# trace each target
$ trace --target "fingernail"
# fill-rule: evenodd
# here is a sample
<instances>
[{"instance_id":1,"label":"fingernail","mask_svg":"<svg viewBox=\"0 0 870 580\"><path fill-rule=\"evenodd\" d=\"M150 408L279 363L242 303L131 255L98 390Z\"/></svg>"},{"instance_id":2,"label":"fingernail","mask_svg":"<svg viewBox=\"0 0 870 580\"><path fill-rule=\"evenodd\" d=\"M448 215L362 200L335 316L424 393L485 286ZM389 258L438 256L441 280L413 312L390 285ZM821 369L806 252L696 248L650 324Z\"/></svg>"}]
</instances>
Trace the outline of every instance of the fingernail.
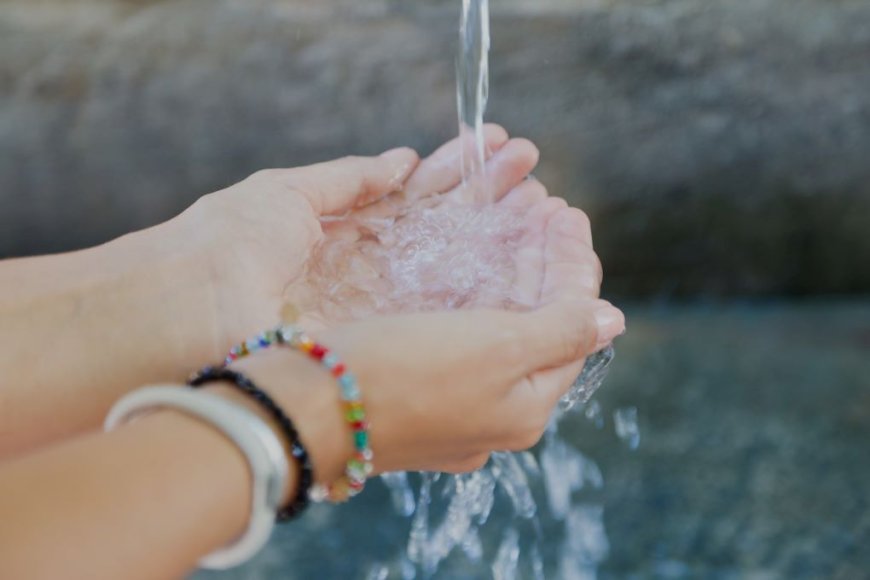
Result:
<instances>
[{"instance_id":1,"label":"fingernail","mask_svg":"<svg viewBox=\"0 0 870 580\"><path fill-rule=\"evenodd\" d=\"M608 303L604 303L594 310L593 314L598 330L598 340L596 346L596 351L607 346L618 336L624 333L626 329L625 318L621 311Z\"/></svg>"}]
</instances>

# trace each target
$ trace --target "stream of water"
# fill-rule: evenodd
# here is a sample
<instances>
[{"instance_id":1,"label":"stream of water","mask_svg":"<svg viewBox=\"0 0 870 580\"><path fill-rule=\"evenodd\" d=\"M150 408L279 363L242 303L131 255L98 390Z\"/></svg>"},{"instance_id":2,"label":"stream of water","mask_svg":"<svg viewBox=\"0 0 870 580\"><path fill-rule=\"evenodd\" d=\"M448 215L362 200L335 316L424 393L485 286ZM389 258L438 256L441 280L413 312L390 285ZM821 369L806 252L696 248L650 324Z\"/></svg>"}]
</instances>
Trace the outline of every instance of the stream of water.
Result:
<instances>
[{"instance_id":1,"label":"stream of water","mask_svg":"<svg viewBox=\"0 0 870 580\"><path fill-rule=\"evenodd\" d=\"M374 314L483 307L526 308L535 306L516 296L516 251L525 231L524 217L515 210L496 203L487 185L483 125L489 94L490 17L488 0L463 0L457 60L457 102L461 152L462 186L423 201L399 199L383 212L353 214L325 223L325 240L310 263L305 279L289 288L288 299L300 312L314 313L327 323L358 319ZM391 561L375 565L368 577L430 578L449 565L449 577L455 577L455 566L488 567L494 579L541 578L555 556L560 577L572 579L592 577L608 550L601 504L575 501L582 490L600 488L604 481L599 466L559 436L559 416L586 404L605 378L614 351L609 348L588 358L585 368L561 404L537 453L495 453L484 469L463 475L393 473L383 476L396 513L411 520L406 548ZM632 412L624 412L617 417L621 432L634 441L637 435L631 426ZM596 425L604 422L593 405L584 410ZM554 521L562 531L553 537ZM552 542L564 543L554 552Z\"/></svg>"},{"instance_id":2,"label":"stream of water","mask_svg":"<svg viewBox=\"0 0 870 580\"><path fill-rule=\"evenodd\" d=\"M462 153L461 158L463 182L467 183L469 178L478 173L485 176L485 166L486 156L483 123L489 96L489 56L491 44L489 6L488 0L462 0L462 12L460 26L459 49L456 62L457 90L457 108L459 120L459 135L467 137L469 132L474 139L462 138ZM491 202L488 191L484 189L482 195L487 198L482 201Z\"/></svg>"},{"instance_id":3,"label":"stream of water","mask_svg":"<svg viewBox=\"0 0 870 580\"><path fill-rule=\"evenodd\" d=\"M479 471L463 475L422 474L419 488L415 493L406 474L389 474L382 479L391 490L395 510L413 518L407 548L398 565L402 578L431 577L454 551L459 550L473 562L490 561L492 576L497 580L511 580L519 577L544 578L543 537L540 507L533 491L537 484L542 483L550 516L564 523L563 546L559 552L558 572L562 578L578 579L595 577L597 566L607 555L608 543L603 523L603 509L601 505L575 504L573 495L586 487L601 488L603 477L597 465L561 438L558 432L559 417L579 403L584 405L603 381L613 357L613 349L609 348L592 356L554 417L537 456L531 453L495 453L487 466ZM486 158L483 125L489 94L490 17L488 0L462 0L459 46L457 61L457 107L463 146L461 158L463 183L468 184L478 173L485 178ZM481 539L481 528L486 526L496 501L509 501L515 517L502 533L501 540L494 553L486 554ZM635 447L640 438L636 431L636 413L622 412L616 424ZM492 203L490 193L485 189L471 194L473 203ZM370 578L388 578L391 568L382 564L371 571ZM587 419L603 423L594 404L586 408Z\"/></svg>"}]
</instances>

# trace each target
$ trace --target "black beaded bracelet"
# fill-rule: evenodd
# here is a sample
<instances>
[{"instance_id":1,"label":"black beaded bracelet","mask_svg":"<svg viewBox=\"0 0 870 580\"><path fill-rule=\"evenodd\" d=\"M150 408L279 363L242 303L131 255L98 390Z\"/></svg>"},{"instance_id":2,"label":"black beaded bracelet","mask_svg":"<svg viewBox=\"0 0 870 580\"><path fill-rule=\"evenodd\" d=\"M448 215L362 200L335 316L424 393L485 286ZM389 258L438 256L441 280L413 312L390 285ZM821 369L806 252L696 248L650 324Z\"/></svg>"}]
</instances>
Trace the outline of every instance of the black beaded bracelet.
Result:
<instances>
[{"instance_id":1,"label":"black beaded bracelet","mask_svg":"<svg viewBox=\"0 0 870 580\"><path fill-rule=\"evenodd\" d=\"M209 383L220 382L227 382L232 384L241 391L252 398L267 411L277 421L290 444L291 455L295 460L298 467L298 491L294 499L277 513L276 518L278 522L285 522L299 515L309 504L309 493L314 480L313 469L309 454L301 442L298 432L290 419L268 394L256 386L253 381L239 372L220 367L207 367L192 376L188 383L190 387L197 388Z\"/></svg>"}]
</instances>

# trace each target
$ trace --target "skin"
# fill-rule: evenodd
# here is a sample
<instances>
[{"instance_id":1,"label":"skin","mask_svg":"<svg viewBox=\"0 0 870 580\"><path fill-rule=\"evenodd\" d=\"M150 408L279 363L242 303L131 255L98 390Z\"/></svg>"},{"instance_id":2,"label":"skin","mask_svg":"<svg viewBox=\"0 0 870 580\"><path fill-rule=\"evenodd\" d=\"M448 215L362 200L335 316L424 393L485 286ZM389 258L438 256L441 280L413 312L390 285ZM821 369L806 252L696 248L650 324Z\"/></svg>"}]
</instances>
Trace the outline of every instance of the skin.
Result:
<instances>
[{"instance_id":1,"label":"skin","mask_svg":"<svg viewBox=\"0 0 870 580\"><path fill-rule=\"evenodd\" d=\"M0 369L5 377L0 395L0 534L0 578L164 578L182 576L203 555L231 541L245 528L250 483L243 457L223 436L203 423L171 411L158 412L110 434L96 433L108 409L123 393L149 382L180 383L193 368L215 361L236 341L275 323L286 283L299 274L310 252L323 234L317 217L341 214L353 208L387 215L405 201L457 188L459 143L454 141L421 162L413 151L401 148L373 158L350 158L306 168L262 171L241 183L205 197L174 220L87 251L0 263ZM487 127L491 186L499 202L524 208L529 223L517 260L516 294L533 307L529 312L465 311L378 318L316 331L316 336L341 355L360 380L369 414L376 469L467 471L481 466L493 450L528 448L539 439L554 405L582 367L583 359L625 330L623 313L598 297L602 270L592 247L588 218L525 178L537 163L537 150L526 140L510 140L501 127ZM318 480L331 481L341 473L351 442L339 411L338 392L330 377L311 361L289 350L275 350L243 359L235 365L269 391L293 418L314 460ZM209 389L262 415L261 410L227 386L215 385ZM296 492L292 476L286 499ZM402 200L389 193L402 188Z\"/></svg>"}]
</instances>

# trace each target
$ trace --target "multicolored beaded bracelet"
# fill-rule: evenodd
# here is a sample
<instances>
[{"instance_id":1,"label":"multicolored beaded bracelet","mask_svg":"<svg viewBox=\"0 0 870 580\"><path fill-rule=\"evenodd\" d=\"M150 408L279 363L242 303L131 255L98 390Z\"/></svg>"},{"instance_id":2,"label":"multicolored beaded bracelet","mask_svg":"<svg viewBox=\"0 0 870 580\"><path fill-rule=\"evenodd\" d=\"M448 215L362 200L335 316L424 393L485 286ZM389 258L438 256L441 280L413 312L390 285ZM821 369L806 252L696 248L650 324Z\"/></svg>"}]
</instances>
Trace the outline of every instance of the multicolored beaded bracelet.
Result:
<instances>
[{"instance_id":1,"label":"multicolored beaded bracelet","mask_svg":"<svg viewBox=\"0 0 870 580\"><path fill-rule=\"evenodd\" d=\"M369 433L365 410L356 378L346 368L339 358L327 348L311 339L300 327L288 325L264 332L232 348L224 361L228 364L257 351L269 348L275 345L284 345L299 351L317 361L334 376L341 388L345 420L351 428L355 452L347 464L344 477L328 486L316 485L311 489L310 498L315 501L323 501L342 502L358 494L363 490L366 480L373 470L373 453L369 443Z\"/></svg>"}]
</instances>

